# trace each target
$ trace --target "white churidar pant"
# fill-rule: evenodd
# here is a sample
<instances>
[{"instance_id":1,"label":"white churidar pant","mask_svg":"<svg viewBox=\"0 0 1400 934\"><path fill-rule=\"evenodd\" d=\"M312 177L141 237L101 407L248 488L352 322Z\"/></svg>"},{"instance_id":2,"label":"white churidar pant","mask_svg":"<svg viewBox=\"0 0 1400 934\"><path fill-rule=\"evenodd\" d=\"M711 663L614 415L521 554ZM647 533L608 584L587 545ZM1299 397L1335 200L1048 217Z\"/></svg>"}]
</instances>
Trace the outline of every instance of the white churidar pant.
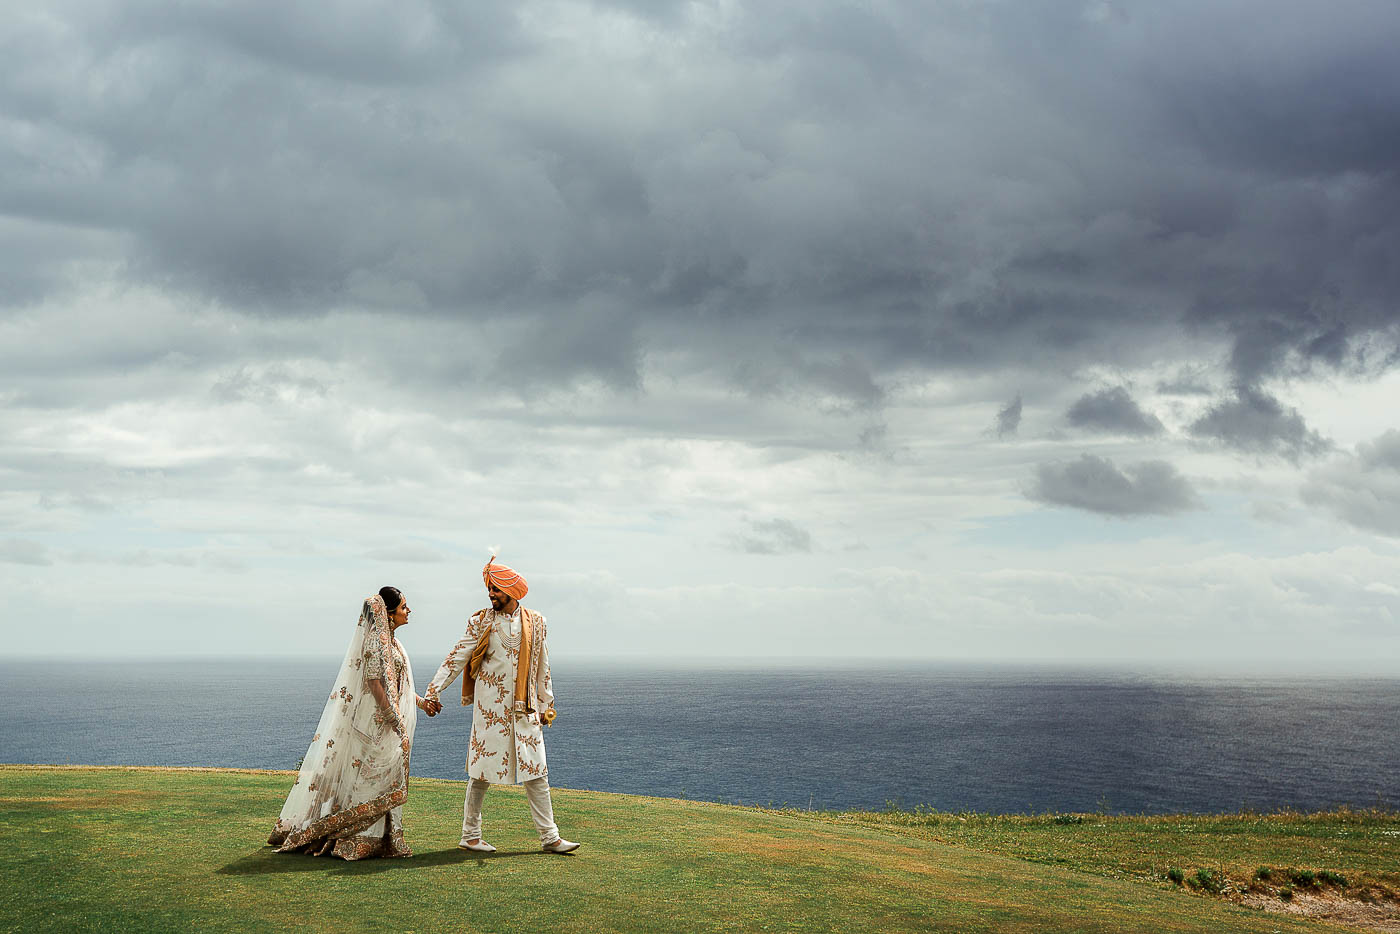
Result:
<instances>
[{"instance_id":1,"label":"white churidar pant","mask_svg":"<svg viewBox=\"0 0 1400 934\"><path fill-rule=\"evenodd\" d=\"M542 777L523 782L532 817L538 830L541 843L547 845L561 838L553 818L550 790L547 778ZM461 843L481 839L482 811L483 802L490 783L477 777L468 780L468 789L465 797Z\"/></svg>"}]
</instances>

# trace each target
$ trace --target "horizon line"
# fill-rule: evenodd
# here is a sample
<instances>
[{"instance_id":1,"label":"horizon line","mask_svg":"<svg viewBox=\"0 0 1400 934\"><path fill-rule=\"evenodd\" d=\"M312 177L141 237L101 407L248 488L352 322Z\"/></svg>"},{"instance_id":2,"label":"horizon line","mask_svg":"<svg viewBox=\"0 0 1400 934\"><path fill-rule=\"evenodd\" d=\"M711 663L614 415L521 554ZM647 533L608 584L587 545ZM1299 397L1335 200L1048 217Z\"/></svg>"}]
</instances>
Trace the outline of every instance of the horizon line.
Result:
<instances>
[{"instance_id":1,"label":"horizon line","mask_svg":"<svg viewBox=\"0 0 1400 934\"><path fill-rule=\"evenodd\" d=\"M609 664L618 667L650 666L687 669L719 666L840 669L899 668L997 669L1094 671L1099 672L1234 675L1249 676L1286 675L1400 679L1400 667L1371 659L1147 659L1131 657L1085 657L1077 658L1003 657L787 655L780 656L629 654L579 653L552 660L553 667L578 663L589 665ZM70 652L35 652L10 655L0 663L53 662L79 663L143 661L147 663L321 661L337 659L343 653L176 653L157 655L138 653L98 653L76 656Z\"/></svg>"}]
</instances>

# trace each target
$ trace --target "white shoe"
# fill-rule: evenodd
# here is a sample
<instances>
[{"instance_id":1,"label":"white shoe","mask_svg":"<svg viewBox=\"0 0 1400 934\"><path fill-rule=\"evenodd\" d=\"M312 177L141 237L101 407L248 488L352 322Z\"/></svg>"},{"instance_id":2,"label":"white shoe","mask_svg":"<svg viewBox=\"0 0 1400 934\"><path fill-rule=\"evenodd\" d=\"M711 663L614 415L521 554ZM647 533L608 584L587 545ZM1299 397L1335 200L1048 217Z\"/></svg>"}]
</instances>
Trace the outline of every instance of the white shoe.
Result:
<instances>
[{"instance_id":1,"label":"white shoe","mask_svg":"<svg viewBox=\"0 0 1400 934\"><path fill-rule=\"evenodd\" d=\"M581 844L573 842L561 838L551 843L544 844L542 848L545 852L560 854L570 853L579 848Z\"/></svg>"},{"instance_id":2,"label":"white shoe","mask_svg":"<svg viewBox=\"0 0 1400 934\"><path fill-rule=\"evenodd\" d=\"M496 852L496 848L483 840L479 840L474 843L463 841L458 844L458 848L475 852L486 853L491 853Z\"/></svg>"}]
</instances>

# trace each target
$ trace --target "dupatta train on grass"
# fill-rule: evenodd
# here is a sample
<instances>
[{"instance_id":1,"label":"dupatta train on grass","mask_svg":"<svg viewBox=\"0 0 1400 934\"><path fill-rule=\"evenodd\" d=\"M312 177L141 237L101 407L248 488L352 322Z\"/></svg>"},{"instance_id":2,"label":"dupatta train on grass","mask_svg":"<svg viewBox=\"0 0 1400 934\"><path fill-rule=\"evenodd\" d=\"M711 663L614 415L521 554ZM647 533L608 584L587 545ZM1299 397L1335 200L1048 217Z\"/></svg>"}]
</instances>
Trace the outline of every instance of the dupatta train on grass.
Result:
<instances>
[{"instance_id":1,"label":"dupatta train on grass","mask_svg":"<svg viewBox=\"0 0 1400 934\"><path fill-rule=\"evenodd\" d=\"M408 656L392 634L383 600L376 594L367 599L311 743L268 842L283 852L297 851L355 859L377 856L411 856L402 834L401 807L406 800L409 757L416 719L415 689ZM402 737L383 716L367 685L374 678L383 678L388 698L401 717Z\"/></svg>"}]
</instances>

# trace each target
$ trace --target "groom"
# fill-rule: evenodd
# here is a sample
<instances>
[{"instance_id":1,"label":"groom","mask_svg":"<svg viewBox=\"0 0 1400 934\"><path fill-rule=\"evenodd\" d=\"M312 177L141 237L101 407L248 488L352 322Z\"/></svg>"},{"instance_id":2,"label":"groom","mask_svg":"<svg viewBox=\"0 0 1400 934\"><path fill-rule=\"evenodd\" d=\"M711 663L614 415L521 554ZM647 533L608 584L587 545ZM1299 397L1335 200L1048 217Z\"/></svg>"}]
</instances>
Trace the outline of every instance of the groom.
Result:
<instances>
[{"instance_id":1,"label":"groom","mask_svg":"<svg viewBox=\"0 0 1400 934\"><path fill-rule=\"evenodd\" d=\"M465 670L461 703L475 705L467 766L469 776L460 848L488 854L496 849L481 838L481 806L490 783L522 784L545 852L569 853L581 845L561 839L553 817L541 723L548 726L555 717L547 648L545 617L519 605L529 589L524 578L507 566L495 563L495 555L482 571L491 606L471 616L464 636L453 648L426 689L424 709L432 715L442 709L438 694Z\"/></svg>"}]
</instances>

